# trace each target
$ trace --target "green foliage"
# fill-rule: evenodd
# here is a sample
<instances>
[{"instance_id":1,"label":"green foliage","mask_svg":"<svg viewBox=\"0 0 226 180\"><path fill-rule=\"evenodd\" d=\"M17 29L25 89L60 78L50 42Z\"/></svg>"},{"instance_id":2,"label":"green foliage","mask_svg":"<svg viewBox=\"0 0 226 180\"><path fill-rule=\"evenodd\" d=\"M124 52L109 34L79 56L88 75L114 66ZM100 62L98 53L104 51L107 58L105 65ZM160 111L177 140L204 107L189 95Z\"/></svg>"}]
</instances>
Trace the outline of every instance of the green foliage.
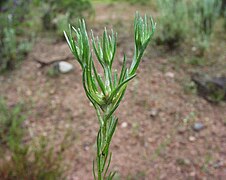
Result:
<instances>
[{"instance_id":1,"label":"green foliage","mask_svg":"<svg viewBox=\"0 0 226 180\"><path fill-rule=\"evenodd\" d=\"M39 140L39 144L33 147L31 145L17 144L11 151L11 155L10 160L3 157L0 164L0 176L2 180L11 180L30 179L37 180L62 179L63 175L64 169L62 165L62 155L61 157L62 151L55 153L53 147L49 147L49 142L44 137Z\"/></svg>"},{"instance_id":2,"label":"green foliage","mask_svg":"<svg viewBox=\"0 0 226 180\"><path fill-rule=\"evenodd\" d=\"M94 10L90 1L88 0L48 0L47 2L43 3L41 3L41 6L43 6L44 12L42 19L44 29L49 30L56 30L57 34L64 35L62 34L63 30L67 28L69 19L75 20L75 19L87 16L90 16L94 14Z\"/></svg>"},{"instance_id":3,"label":"green foliage","mask_svg":"<svg viewBox=\"0 0 226 180\"><path fill-rule=\"evenodd\" d=\"M201 1L199 0L195 0L191 2L191 4L189 10L190 22L191 20L193 28L191 29L195 32L193 32L193 36L195 37L197 46L201 51L203 55L205 51L207 48L208 50L211 34L213 33L215 22L216 24L217 19L219 16L221 8L221 1L219 0L205 0Z\"/></svg>"},{"instance_id":4,"label":"green foliage","mask_svg":"<svg viewBox=\"0 0 226 180\"><path fill-rule=\"evenodd\" d=\"M11 28L4 28L3 31L3 36L1 44L2 45L1 54L1 60L0 64L1 69L0 70L9 69L13 69L17 55L16 39L15 30Z\"/></svg>"},{"instance_id":5,"label":"green foliage","mask_svg":"<svg viewBox=\"0 0 226 180\"><path fill-rule=\"evenodd\" d=\"M226 31L226 9L225 7L224 14L224 28Z\"/></svg>"},{"instance_id":6,"label":"green foliage","mask_svg":"<svg viewBox=\"0 0 226 180\"><path fill-rule=\"evenodd\" d=\"M137 173L132 175L128 175L126 178L126 180L138 180L145 179L146 175L145 172L139 171L141 172L137 172Z\"/></svg>"},{"instance_id":7,"label":"green foliage","mask_svg":"<svg viewBox=\"0 0 226 180\"><path fill-rule=\"evenodd\" d=\"M214 27L214 25L216 21L219 16L221 7L221 2L218 0L205 0L201 1L197 0L193 0L191 5L190 8L189 12L191 19L194 24L195 30L197 31L196 33L201 35L202 36L209 36L212 34Z\"/></svg>"},{"instance_id":8,"label":"green foliage","mask_svg":"<svg viewBox=\"0 0 226 180\"><path fill-rule=\"evenodd\" d=\"M56 7L56 11L58 12L62 12L66 11L70 14L70 18L72 18L74 16L78 17L82 17L84 15L85 11L89 11L89 13L92 13L92 6L89 0L75 0L77 1L71 0L49 0L52 4L52 5Z\"/></svg>"},{"instance_id":9,"label":"green foliage","mask_svg":"<svg viewBox=\"0 0 226 180\"><path fill-rule=\"evenodd\" d=\"M135 4L146 5L150 4L150 1L152 0L122 0L129 3L133 5ZM123 1L115 0L111 0L114 1L119 2L117 1L121 2Z\"/></svg>"},{"instance_id":10,"label":"green foliage","mask_svg":"<svg viewBox=\"0 0 226 180\"><path fill-rule=\"evenodd\" d=\"M16 144L22 143L20 142L21 140L23 135L22 124L25 119L25 118L21 113L22 107L19 105L18 105L11 109L9 109L3 99L0 98L0 143L1 147L8 148L13 148L17 145Z\"/></svg>"},{"instance_id":11,"label":"green foliage","mask_svg":"<svg viewBox=\"0 0 226 180\"><path fill-rule=\"evenodd\" d=\"M49 142L47 138L42 137L35 145L29 144L24 144L23 140L25 133L25 129L23 129L22 124L26 118L22 114L22 105L17 105L12 108L7 107L6 103L0 98L0 155L0 176L1 180L18 180L25 179L42 180L61 179L63 176L64 169L62 165L62 154L64 150L64 146L65 142L62 142L59 152L55 152L53 147Z\"/></svg>"},{"instance_id":12,"label":"green foliage","mask_svg":"<svg viewBox=\"0 0 226 180\"><path fill-rule=\"evenodd\" d=\"M93 9L91 4L89 0L50 0L44 1L36 0L32 1L16 0L10 0L6 1L1 1L0 13L0 47L0 72L13 69L18 66L20 60L24 59L28 52L31 50L33 41L34 35L40 28L39 27L42 23L44 28L48 30L54 30L59 37L63 37L63 31L67 26L69 22L69 17L73 19L80 17L87 16L93 13Z\"/></svg>"},{"instance_id":13,"label":"green foliage","mask_svg":"<svg viewBox=\"0 0 226 180\"><path fill-rule=\"evenodd\" d=\"M22 32L21 25L24 22L25 18L25 13L23 12L28 12L29 7L29 3L24 3L24 1L17 1L17 5L13 1L9 0L2 5L2 7L4 10L0 15L0 22L1 20L0 29L0 43L1 47L0 52L0 72L4 71L5 70L9 70L14 69L20 60L24 58L26 54L30 51L32 45L31 44L28 40L21 37Z\"/></svg>"},{"instance_id":14,"label":"green foliage","mask_svg":"<svg viewBox=\"0 0 226 180\"><path fill-rule=\"evenodd\" d=\"M208 93L207 99L211 101L212 102L216 102L216 103L224 100L224 99L226 95L226 87L224 88L220 87L213 83L210 82L206 84L207 88L209 92Z\"/></svg>"},{"instance_id":15,"label":"green foliage","mask_svg":"<svg viewBox=\"0 0 226 180\"><path fill-rule=\"evenodd\" d=\"M69 21L69 13L65 13L67 14L61 14L59 15L55 18L56 30L57 35L63 37L63 31L66 30L64 29L68 27Z\"/></svg>"},{"instance_id":16,"label":"green foliage","mask_svg":"<svg viewBox=\"0 0 226 180\"><path fill-rule=\"evenodd\" d=\"M8 0L4 2L3 3L1 10L0 8L1 13L3 13L7 14L10 19L11 17L13 21L12 22L13 24L11 25L16 26L17 26L25 20L27 14L23 12L29 12L30 4L31 3L26 1L20 0Z\"/></svg>"},{"instance_id":17,"label":"green foliage","mask_svg":"<svg viewBox=\"0 0 226 180\"><path fill-rule=\"evenodd\" d=\"M15 29L10 27L11 28L4 28L3 30L2 39L0 39L1 48L0 53L0 72L6 70L10 70L14 69L20 60L24 58L27 53L31 50L32 44L26 40L21 41L17 40L16 32Z\"/></svg>"},{"instance_id":18,"label":"green foliage","mask_svg":"<svg viewBox=\"0 0 226 180\"><path fill-rule=\"evenodd\" d=\"M83 83L84 89L88 98L92 103L96 111L99 122L100 128L97 135L97 143L96 166L94 160L93 165L93 169L94 179L103 180L107 179L109 180L113 179L115 172L108 173L112 155L109 151L110 144L117 125L118 119L114 114L124 96L128 83L128 82L134 78L144 52L150 41L154 33L156 26L152 19L146 16L142 19L137 13L134 22L134 31L135 45L134 56L130 68L126 68L126 55L124 58L121 72L118 76L117 70L112 71L112 65L114 60L116 49L116 40L117 36L112 29L110 36L105 28L102 38L95 38L92 31L91 34L91 38L93 49L98 61L102 68L104 73L104 76L97 72L91 50L90 43L90 39L87 32L84 20L79 20L79 28L69 27L69 35L65 31L65 36L70 49L81 66L83 73ZM74 34L76 38L73 37Z\"/></svg>"},{"instance_id":19,"label":"green foliage","mask_svg":"<svg viewBox=\"0 0 226 180\"><path fill-rule=\"evenodd\" d=\"M186 3L184 0L178 1L180 0L158 0L158 7L159 13L160 13L158 22L159 26L159 33L157 34L156 41L157 44L162 44L167 45L170 49L174 48L184 41L188 32L188 12Z\"/></svg>"},{"instance_id":20,"label":"green foliage","mask_svg":"<svg viewBox=\"0 0 226 180\"><path fill-rule=\"evenodd\" d=\"M50 69L47 70L47 75L52 78L57 77L60 75L60 72L58 67L56 66L52 66L48 68Z\"/></svg>"},{"instance_id":21,"label":"green foliage","mask_svg":"<svg viewBox=\"0 0 226 180\"><path fill-rule=\"evenodd\" d=\"M187 94L197 94L197 89L196 84L192 81L188 80L190 81L188 81L183 82L182 86L183 85L184 92Z\"/></svg>"},{"instance_id":22,"label":"green foliage","mask_svg":"<svg viewBox=\"0 0 226 180\"><path fill-rule=\"evenodd\" d=\"M186 63L191 65L198 66L202 66L207 65L207 63L203 57L197 57L196 56L188 58L188 60L186 60Z\"/></svg>"}]
</instances>

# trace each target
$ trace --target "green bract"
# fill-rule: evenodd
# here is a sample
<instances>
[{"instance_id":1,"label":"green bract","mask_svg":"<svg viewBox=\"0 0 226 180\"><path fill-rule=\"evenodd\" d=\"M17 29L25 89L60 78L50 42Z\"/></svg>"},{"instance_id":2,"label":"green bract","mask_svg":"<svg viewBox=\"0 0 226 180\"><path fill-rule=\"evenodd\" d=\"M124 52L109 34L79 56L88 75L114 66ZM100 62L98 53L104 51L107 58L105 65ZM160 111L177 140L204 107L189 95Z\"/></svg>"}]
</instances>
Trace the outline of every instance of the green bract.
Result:
<instances>
[{"instance_id":1,"label":"green bract","mask_svg":"<svg viewBox=\"0 0 226 180\"><path fill-rule=\"evenodd\" d=\"M113 134L114 134L118 120L114 113L121 101L125 93L128 82L136 76L136 72L141 60L141 58L154 33L156 25L151 18L146 16L143 19L137 12L134 22L134 29L135 47L134 56L130 68L126 68L126 56L124 56L123 64L119 75L116 69L112 73L112 65L114 60L116 49L116 43L117 35L112 29L110 36L105 28L102 38L95 38L91 30L91 39L92 43L90 43L90 39L86 30L86 25L84 20L79 20L79 29L69 25L69 34L64 32L67 42L74 56L81 66L83 71L83 85L87 96L92 103L96 111L100 126L97 137L97 144L96 167L94 161L93 168L94 179L102 180L114 178L115 172L108 173L108 169L111 161L111 153L109 153L109 148ZM94 60L92 55L91 44L98 61L103 69L104 75L102 76L97 70L94 64Z\"/></svg>"}]
</instances>

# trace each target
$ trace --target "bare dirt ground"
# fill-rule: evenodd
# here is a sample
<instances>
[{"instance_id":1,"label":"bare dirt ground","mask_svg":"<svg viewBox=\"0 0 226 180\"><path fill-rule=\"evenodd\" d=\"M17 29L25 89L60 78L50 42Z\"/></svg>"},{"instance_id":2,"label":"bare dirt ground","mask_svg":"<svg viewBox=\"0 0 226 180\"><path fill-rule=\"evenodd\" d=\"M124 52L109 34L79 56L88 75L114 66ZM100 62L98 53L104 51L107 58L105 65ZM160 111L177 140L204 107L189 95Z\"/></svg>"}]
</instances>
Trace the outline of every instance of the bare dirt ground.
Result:
<instances>
[{"instance_id":1,"label":"bare dirt ground","mask_svg":"<svg viewBox=\"0 0 226 180\"><path fill-rule=\"evenodd\" d=\"M222 180L226 179L226 103L217 105L211 104L194 94L185 94L181 81L189 78L189 74L182 68L177 69L173 63L168 58L163 56L150 46L139 69L137 77L131 83L127 91L126 96L117 111L119 122L111 147L113 152L112 169L117 171L119 179L149 180L156 179L173 180L196 179L217 179ZM15 104L23 101L27 106L27 119L25 125L29 132L28 136L32 138L38 135L51 136L55 143L62 139L65 133L70 131L73 139L66 151L64 161L70 167L67 174L68 179L79 180L92 180L92 161L95 154L95 140L98 127L98 122L94 111L85 95L81 81L81 69L72 57L70 62L75 65L75 70L71 73L52 78L46 75L48 67L42 68L34 61L34 57L47 61L57 58L64 58L71 55L66 42L55 43L47 39L39 39L33 50L22 64L20 68L6 75L0 77L0 94L6 98L9 104ZM122 22L120 17L126 17L129 24L126 28L131 29L133 12L137 9L132 6L128 12L122 7L118 7L119 10L114 13L114 6L97 6L95 23L89 25L99 32L102 25L96 24L101 22L115 25ZM130 58L132 55L133 42L131 30L119 29L119 41L115 68L119 68L124 51ZM205 126L203 130L196 132L191 128L195 122L202 122ZM132 15L127 17L127 13Z\"/></svg>"}]
</instances>

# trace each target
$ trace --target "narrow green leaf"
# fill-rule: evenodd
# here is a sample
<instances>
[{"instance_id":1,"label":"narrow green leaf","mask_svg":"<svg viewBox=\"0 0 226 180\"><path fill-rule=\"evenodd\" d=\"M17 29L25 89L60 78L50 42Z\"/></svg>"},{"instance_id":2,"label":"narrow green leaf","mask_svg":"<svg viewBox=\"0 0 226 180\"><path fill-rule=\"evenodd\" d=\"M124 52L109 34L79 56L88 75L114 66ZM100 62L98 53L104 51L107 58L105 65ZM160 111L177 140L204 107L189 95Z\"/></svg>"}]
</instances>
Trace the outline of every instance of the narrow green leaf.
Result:
<instances>
[{"instance_id":1,"label":"narrow green leaf","mask_svg":"<svg viewBox=\"0 0 226 180\"><path fill-rule=\"evenodd\" d=\"M103 81L101 78L102 77L98 74L94 64L93 63L93 68L94 74L98 83L101 90L104 95L106 96L106 92Z\"/></svg>"},{"instance_id":2,"label":"narrow green leaf","mask_svg":"<svg viewBox=\"0 0 226 180\"><path fill-rule=\"evenodd\" d=\"M124 53L124 57L121 71L120 76L118 83L120 84L124 79L126 70L126 57Z\"/></svg>"},{"instance_id":3,"label":"narrow green leaf","mask_svg":"<svg viewBox=\"0 0 226 180\"><path fill-rule=\"evenodd\" d=\"M93 159L93 172L94 180L96 180L95 165L95 163Z\"/></svg>"},{"instance_id":4,"label":"narrow green leaf","mask_svg":"<svg viewBox=\"0 0 226 180\"><path fill-rule=\"evenodd\" d=\"M108 102L109 104L111 100L112 102L113 97L118 93L123 85L124 85L136 76L136 74L135 74L131 76L126 79L120 84L118 85L116 89L113 90L108 100Z\"/></svg>"},{"instance_id":5,"label":"narrow green leaf","mask_svg":"<svg viewBox=\"0 0 226 180\"><path fill-rule=\"evenodd\" d=\"M104 180L106 178L108 170L109 169L112 157L112 153L111 152L108 160L108 163L104 173Z\"/></svg>"},{"instance_id":6,"label":"narrow green leaf","mask_svg":"<svg viewBox=\"0 0 226 180\"><path fill-rule=\"evenodd\" d=\"M69 40L67 35L65 31L64 30L64 35L66 39L67 43L69 46L69 47L71 50L72 52L72 48Z\"/></svg>"},{"instance_id":7,"label":"narrow green leaf","mask_svg":"<svg viewBox=\"0 0 226 180\"><path fill-rule=\"evenodd\" d=\"M114 75L113 87L116 88L118 81L118 75L117 70L115 70Z\"/></svg>"}]
</instances>

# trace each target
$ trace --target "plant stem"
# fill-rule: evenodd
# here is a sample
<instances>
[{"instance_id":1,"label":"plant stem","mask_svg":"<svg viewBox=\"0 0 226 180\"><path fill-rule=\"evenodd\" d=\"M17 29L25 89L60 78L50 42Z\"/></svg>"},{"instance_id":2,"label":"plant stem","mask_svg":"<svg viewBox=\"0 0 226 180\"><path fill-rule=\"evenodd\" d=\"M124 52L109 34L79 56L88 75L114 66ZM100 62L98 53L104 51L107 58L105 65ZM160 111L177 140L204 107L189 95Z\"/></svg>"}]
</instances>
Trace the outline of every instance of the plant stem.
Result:
<instances>
[{"instance_id":1,"label":"plant stem","mask_svg":"<svg viewBox=\"0 0 226 180\"><path fill-rule=\"evenodd\" d=\"M110 165L111 157L111 155L109 158L109 151L108 151L110 144L113 133L114 135L115 128L112 129L113 126L112 125L116 126L117 122L113 117L109 117L110 109L111 109L110 106L112 105L110 105L104 109L102 117L98 116L99 118L103 119L103 124L100 124L100 128L97 135L97 151L96 160L98 175L98 180L105 180L106 178L107 173L109 165ZM107 162L106 164L107 160L109 160L108 163Z\"/></svg>"}]
</instances>

